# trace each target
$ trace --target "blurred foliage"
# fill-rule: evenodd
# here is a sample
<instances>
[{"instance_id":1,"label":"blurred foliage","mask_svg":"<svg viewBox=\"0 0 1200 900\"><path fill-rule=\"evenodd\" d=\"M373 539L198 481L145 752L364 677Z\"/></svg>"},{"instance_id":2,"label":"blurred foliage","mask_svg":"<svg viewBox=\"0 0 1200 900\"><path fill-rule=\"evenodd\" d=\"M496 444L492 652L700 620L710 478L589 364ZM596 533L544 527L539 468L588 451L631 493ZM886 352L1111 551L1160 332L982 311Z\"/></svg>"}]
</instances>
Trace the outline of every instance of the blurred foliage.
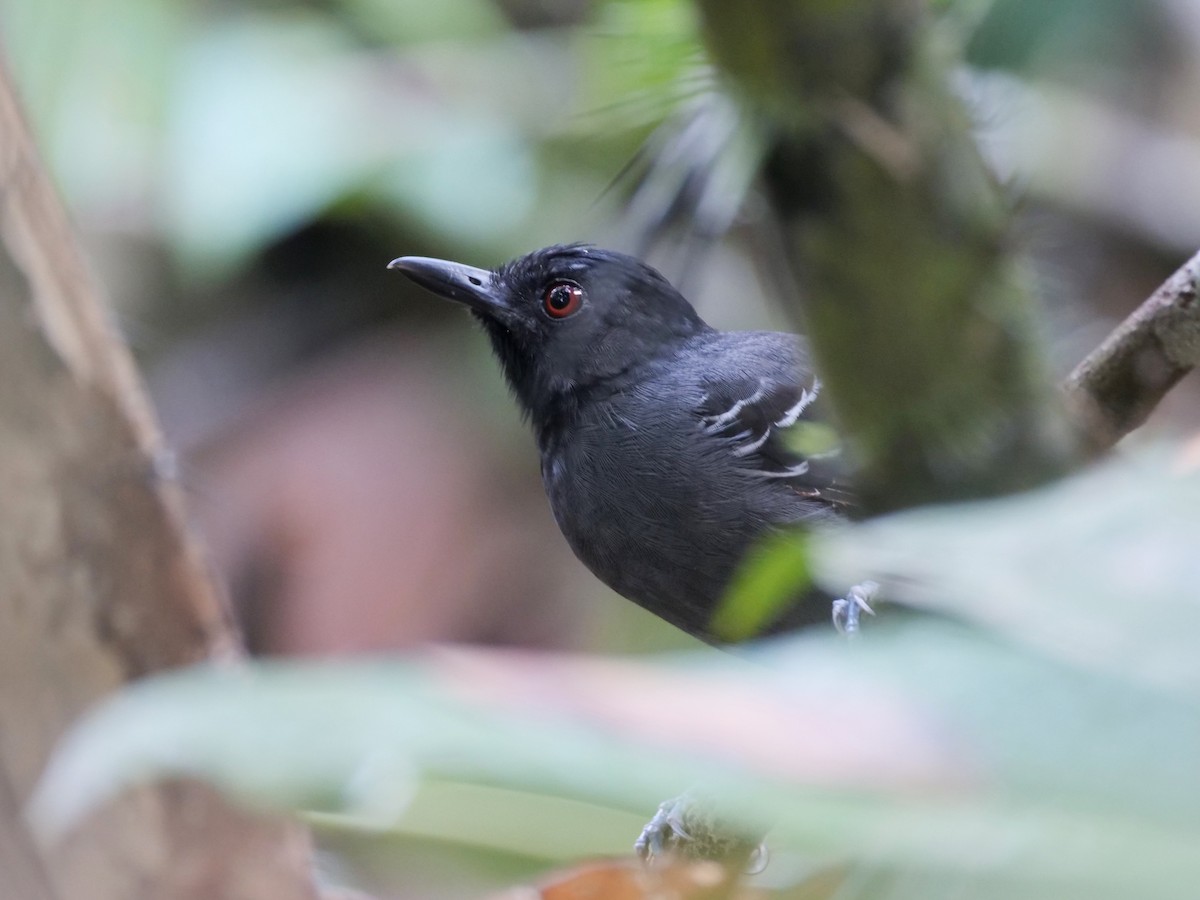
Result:
<instances>
[{"instance_id":1,"label":"blurred foliage","mask_svg":"<svg viewBox=\"0 0 1200 900\"><path fill-rule=\"evenodd\" d=\"M694 11L690 3L679 0L613 0L598 5L585 39L587 54L583 109L598 117L591 127L611 128L618 125L635 128L656 125L672 113L678 104L714 87L699 40Z\"/></svg>"},{"instance_id":2,"label":"blurred foliage","mask_svg":"<svg viewBox=\"0 0 1200 900\"><path fill-rule=\"evenodd\" d=\"M774 535L763 541L744 561L713 618L713 630L726 642L743 641L758 635L798 596L802 596L812 583L807 542L805 535L788 531Z\"/></svg>"},{"instance_id":3,"label":"blurred foliage","mask_svg":"<svg viewBox=\"0 0 1200 900\"><path fill-rule=\"evenodd\" d=\"M346 203L381 205L444 241L464 243L493 259L529 248L530 233L545 243L570 230L579 210L594 203L637 141L636 130L661 120L681 98L702 88L705 79L688 5L674 0L606 3L593 30L567 30L558 25L515 31L493 3L459 0L436 4L355 0L320 7L287 3L212 9L183 0L117 0L83 6L51 0L8 4L4 16L8 49L56 171L74 205L101 228L131 228L161 235L190 278L215 279L247 264L263 247ZM586 143L582 157L559 150Z\"/></svg>"},{"instance_id":4,"label":"blurred foliage","mask_svg":"<svg viewBox=\"0 0 1200 900\"><path fill-rule=\"evenodd\" d=\"M213 282L251 264L264 247L323 216L355 217L368 206L387 209L398 235L409 228L463 254L493 260L555 240L585 236L624 240L596 202L648 131L714 90L691 3L680 0L609 0L595 4L584 21L579 3L545 3L532 15L524 4L458 0L435 4L350 0L326 4L287 2L212 6L188 0L108 0L80 5L66 0L8 0L0 9L6 46L53 167L86 231L145 237L167 248L185 280ZM935 7L969 33L968 58L975 65L1030 74L1077 72L1075 81L1106 95L1114 85L1137 85L1153 75L1144 60L1172 37L1173 1L1039 4L1028 0L946 0ZM731 165L727 196L742 200L745 165ZM734 142L714 162L746 152ZM1176 37L1169 58L1183 54ZM732 213L714 219L732 225Z\"/></svg>"},{"instance_id":5,"label":"blurred foliage","mask_svg":"<svg viewBox=\"0 0 1200 900\"><path fill-rule=\"evenodd\" d=\"M1129 66L1137 65L1157 32L1160 36L1164 23L1160 7L1154 3L1130 3L1125 0L1060 0L1052 4L1036 0L1005 0L992 3L972 35L967 52L969 63L986 68L1006 68L1018 71L1033 71L1050 68L1062 72L1084 69L1093 79L1106 71L1119 73Z\"/></svg>"},{"instance_id":6,"label":"blurred foliage","mask_svg":"<svg viewBox=\"0 0 1200 900\"><path fill-rule=\"evenodd\" d=\"M480 138L480 161L496 153L501 173L509 172L514 140L525 147L584 122L589 145L611 142L614 131L655 126L685 100L711 87L691 5L680 0L612 0L598 4L586 26L512 29L500 8L483 0L452 0L437 4L351 0L330 4L273 3L245 6L206 6L186 0L113 0L81 5L64 0L8 0L2 12L7 48L58 174L77 207L139 213L143 227L167 228L178 242L216 240L188 215L207 216L228 203L225 226L235 230L223 252L246 256L304 213L318 216L333 199L368 190L371 169L404 169L405 145L432 156ZM982 19L968 47L969 59L977 65L1022 70L1090 63L1089 74L1105 70L1113 81L1128 79L1168 21L1159 4L958 0L940 4L945 13ZM388 202L444 218L456 199L452 187L441 212L399 187ZM518 208L507 221L476 230L494 236L530 214ZM619 167L621 149L607 159L609 176ZM250 172L275 185L255 191ZM472 228L471 217L460 215L456 224ZM217 199L192 196L206 187ZM241 224L239 214L249 215L255 227ZM457 172L469 181L474 165ZM432 131L421 133L436 110ZM534 152L536 164L554 164Z\"/></svg>"},{"instance_id":7,"label":"blurred foliage","mask_svg":"<svg viewBox=\"0 0 1200 900\"><path fill-rule=\"evenodd\" d=\"M1200 537L1200 478L1171 475L1174 464L1166 452L1100 469L1032 494L981 505L964 504L952 513L914 511L901 519L879 518L845 535L815 536L826 585L833 586L855 577L881 578L889 597L915 607L956 615L965 614L995 634L1073 664L1161 689L1200 695L1200 662L1193 636L1200 631L1200 610L1193 585L1200 585L1200 556L1184 549Z\"/></svg>"}]
</instances>

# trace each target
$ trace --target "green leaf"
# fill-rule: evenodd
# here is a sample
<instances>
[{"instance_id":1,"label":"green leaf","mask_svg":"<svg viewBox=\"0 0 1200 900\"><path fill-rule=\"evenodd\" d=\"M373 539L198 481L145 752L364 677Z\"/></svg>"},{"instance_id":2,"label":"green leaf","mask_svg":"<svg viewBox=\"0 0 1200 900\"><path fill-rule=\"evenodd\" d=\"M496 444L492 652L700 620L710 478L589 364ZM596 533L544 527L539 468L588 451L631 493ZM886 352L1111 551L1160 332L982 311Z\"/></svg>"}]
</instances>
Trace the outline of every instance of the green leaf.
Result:
<instances>
[{"instance_id":1,"label":"green leaf","mask_svg":"<svg viewBox=\"0 0 1200 900\"><path fill-rule=\"evenodd\" d=\"M852 646L826 635L771 642L746 661L709 652L651 666L457 651L390 665L266 665L238 671L193 671L144 683L101 709L61 747L29 809L42 834L58 833L126 785L160 776L201 776L246 799L277 806L314 805L414 835L423 833L536 856L553 826L586 834L587 807L539 804L547 820L521 824L502 810L532 810L529 800L503 800L503 790L650 813L658 801L699 783L731 820L759 828L771 820L774 849L802 854L810 865L851 860L879 881L871 897L898 898L914 878L970 885L973 896L1186 897L1200 874L1195 848L1200 833L1200 709L1193 700L1106 678L1016 650L970 629L935 621L908 620L897 627L874 627ZM418 811L421 790L457 783L451 819ZM454 825L473 784L490 790L496 813ZM603 828L592 832L595 852L612 846Z\"/></svg>"},{"instance_id":2,"label":"green leaf","mask_svg":"<svg viewBox=\"0 0 1200 900\"><path fill-rule=\"evenodd\" d=\"M714 85L699 38L698 25L693 5L685 0L609 0L599 6L593 24L587 29L581 48L585 58L582 111L595 129L633 128L657 124L684 99Z\"/></svg>"},{"instance_id":3,"label":"green leaf","mask_svg":"<svg viewBox=\"0 0 1200 900\"><path fill-rule=\"evenodd\" d=\"M538 194L534 152L521 135L502 121L482 115L462 119L438 117L424 123L426 140L392 164L378 186L383 195L412 214L420 216L426 224L449 240L482 241L519 226L532 210Z\"/></svg>"},{"instance_id":4,"label":"green leaf","mask_svg":"<svg viewBox=\"0 0 1200 900\"><path fill-rule=\"evenodd\" d=\"M377 41L409 45L427 42L451 40L495 35L506 29L506 22L498 7L487 0L443 0L437 3L429 3L422 0L343 0L342 4L365 34Z\"/></svg>"},{"instance_id":5,"label":"green leaf","mask_svg":"<svg viewBox=\"0 0 1200 900\"><path fill-rule=\"evenodd\" d=\"M1040 68L1067 70L1100 64L1111 69L1137 65L1141 49L1161 26L1161 14L1154 3L1130 3L1125 0L1057 0L1052 4L1039 0L995 0L978 26L967 48L968 63L985 68L1005 68L1019 71Z\"/></svg>"},{"instance_id":6,"label":"green leaf","mask_svg":"<svg viewBox=\"0 0 1200 900\"><path fill-rule=\"evenodd\" d=\"M994 501L920 509L886 517L813 539L813 558L818 580L830 587L870 578L881 582L885 598L967 619L1057 658L1155 686L1200 696L1200 602L1200 473L1177 474L1165 449L1134 459L1117 460L1038 490Z\"/></svg>"},{"instance_id":7,"label":"green leaf","mask_svg":"<svg viewBox=\"0 0 1200 900\"><path fill-rule=\"evenodd\" d=\"M758 634L811 585L806 539L803 534L793 531L784 531L767 537L748 556L735 575L721 604L714 613L712 627L715 634L725 641L736 642L745 640Z\"/></svg>"},{"instance_id":8,"label":"green leaf","mask_svg":"<svg viewBox=\"0 0 1200 900\"><path fill-rule=\"evenodd\" d=\"M367 65L368 58L324 18L313 14L249 16L223 23L194 39L183 65L167 139L165 223L177 253L193 277L212 279L228 272L270 242L318 216L343 199L367 191L448 238L475 242L506 238L527 219L538 201L536 160L532 138L514 123L527 105L537 104L541 121L555 117L544 90L517 91L515 85L531 77L529 58L538 48L504 35L486 42L410 51L403 62L413 76L391 82L383 65ZM424 79L447 85L444 96L431 96ZM563 59L553 55L538 68L560 68Z\"/></svg>"},{"instance_id":9,"label":"green leaf","mask_svg":"<svg viewBox=\"0 0 1200 900\"><path fill-rule=\"evenodd\" d=\"M807 459L820 457L837 453L842 445L841 437L835 428L827 423L816 421L800 420L781 432L787 448Z\"/></svg>"},{"instance_id":10,"label":"green leaf","mask_svg":"<svg viewBox=\"0 0 1200 900\"><path fill-rule=\"evenodd\" d=\"M165 225L177 251L195 276L215 277L244 261L261 246L314 217L359 183L376 163L379 152L364 141L364 115L355 99L367 95L363 69L346 65L350 50L344 37L315 14L276 18L255 16L225 22L197 36L181 64L165 155Z\"/></svg>"}]
</instances>

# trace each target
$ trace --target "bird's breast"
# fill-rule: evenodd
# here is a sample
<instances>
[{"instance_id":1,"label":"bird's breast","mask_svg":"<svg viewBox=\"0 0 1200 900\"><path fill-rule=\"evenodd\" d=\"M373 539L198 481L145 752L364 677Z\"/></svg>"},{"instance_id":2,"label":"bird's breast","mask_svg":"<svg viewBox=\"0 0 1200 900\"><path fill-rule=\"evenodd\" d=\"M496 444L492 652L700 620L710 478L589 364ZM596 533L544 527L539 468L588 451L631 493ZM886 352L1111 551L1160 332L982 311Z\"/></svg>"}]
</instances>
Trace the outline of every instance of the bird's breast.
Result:
<instances>
[{"instance_id":1,"label":"bird's breast","mask_svg":"<svg viewBox=\"0 0 1200 900\"><path fill-rule=\"evenodd\" d=\"M612 589L691 632L699 634L741 554L764 523L716 468L725 464L726 454L706 453L697 423L631 408L599 409L575 428L542 446L542 475L550 506L562 533L579 559Z\"/></svg>"}]
</instances>

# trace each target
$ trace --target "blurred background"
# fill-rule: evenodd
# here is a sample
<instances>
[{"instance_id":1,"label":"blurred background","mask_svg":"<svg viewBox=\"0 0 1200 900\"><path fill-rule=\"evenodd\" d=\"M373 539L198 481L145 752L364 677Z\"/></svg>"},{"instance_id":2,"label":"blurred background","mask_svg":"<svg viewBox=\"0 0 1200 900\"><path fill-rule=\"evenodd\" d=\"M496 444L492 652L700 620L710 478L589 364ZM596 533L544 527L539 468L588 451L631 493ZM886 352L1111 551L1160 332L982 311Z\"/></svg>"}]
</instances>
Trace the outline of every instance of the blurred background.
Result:
<instances>
[{"instance_id":1,"label":"blurred background","mask_svg":"<svg viewBox=\"0 0 1200 900\"><path fill-rule=\"evenodd\" d=\"M3 43L46 157L151 389L209 551L255 653L324 655L386 651L437 639L631 652L680 645L688 640L605 590L575 561L557 532L542 496L536 454L480 333L462 311L423 293L384 267L399 254L432 255L487 266L548 243L585 240L646 254L688 293L711 324L728 329L782 326L773 296L770 224L752 185L755 156L708 71L686 0L257 0L2 0ZM932 4L968 43L961 81L985 148L1019 211L1015 234L1045 305L1048 347L1063 373L1200 245L1200 4L1192 0L963 0ZM1200 401L1194 376L1159 410L1150 430L1185 433L1200 426Z\"/></svg>"}]
</instances>

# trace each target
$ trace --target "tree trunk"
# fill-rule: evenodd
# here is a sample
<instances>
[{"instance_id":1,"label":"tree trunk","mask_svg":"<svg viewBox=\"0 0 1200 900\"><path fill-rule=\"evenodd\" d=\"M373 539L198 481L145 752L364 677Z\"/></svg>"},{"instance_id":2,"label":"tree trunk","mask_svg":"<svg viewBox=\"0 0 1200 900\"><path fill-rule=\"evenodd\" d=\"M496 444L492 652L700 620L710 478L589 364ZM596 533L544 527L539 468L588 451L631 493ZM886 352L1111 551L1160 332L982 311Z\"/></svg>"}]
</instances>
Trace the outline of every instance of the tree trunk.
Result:
<instances>
[{"instance_id":1,"label":"tree trunk","mask_svg":"<svg viewBox=\"0 0 1200 900\"><path fill-rule=\"evenodd\" d=\"M313 897L305 834L294 826L234 809L203 785L179 783L132 792L39 858L18 814L60 736L88 707L132 678L217 657L236 665L238 641L185 521L180 490L163 470L166 454L131 357L111 327L54 191L42 170L6 72L0 71L0 170L4 197L0 223L0 580L0 892L4 898L134 898Z\"/></svg>"}]
</instances>

